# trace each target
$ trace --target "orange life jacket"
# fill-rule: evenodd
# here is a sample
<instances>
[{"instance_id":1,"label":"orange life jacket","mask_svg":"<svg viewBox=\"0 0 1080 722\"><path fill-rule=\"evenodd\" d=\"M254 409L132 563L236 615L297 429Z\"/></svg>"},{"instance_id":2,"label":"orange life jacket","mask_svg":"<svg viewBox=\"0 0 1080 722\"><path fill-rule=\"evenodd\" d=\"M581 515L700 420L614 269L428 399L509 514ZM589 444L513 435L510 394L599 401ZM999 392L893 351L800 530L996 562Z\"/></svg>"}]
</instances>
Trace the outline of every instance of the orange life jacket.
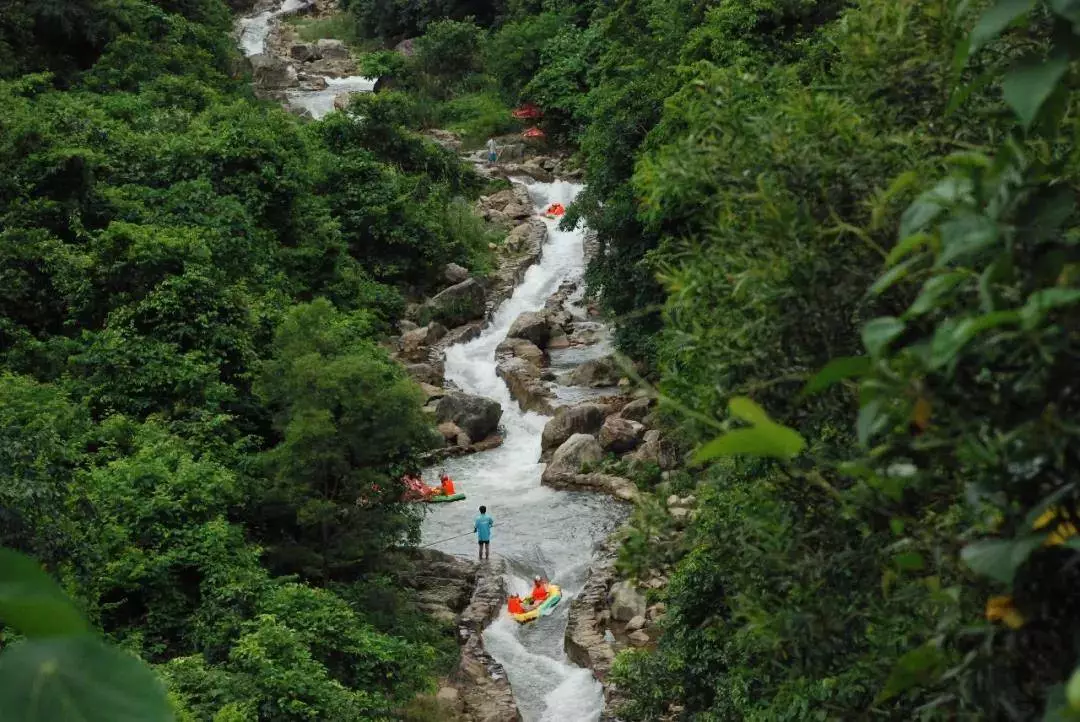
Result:
<instances>
[{"instance_id":1,"label":"orange life jacket","mask_svg":"<svg viewBox=\"0 0 1080 722\"><path fill-rule=\"evenodd\" d=\"M443 494L448 496L455 494L455 490L453 482L449 477L442 479L441 487Z\"/></svg>"},{"instance_id":2,"label":"orange life jacket","mask_svg":"<svg viewBox=\"0 0 1080 722\"><path fill-rule=\"evenodd\" d=\"M540 602L545 600L548 595L546 587L541 583L535 584L531 595L535 603L536 602Z\"/></svg>"},{"instance_id":3,"label":"orange life jacket","mask_svg":"<svg viewBox=\"0 0 1080 722\"><path fill-rule=\"evenodd\" d=\"M525 612L521 602L520 598L516 596L511 596L508 601L508 612L515 614L520 614Z\"/></svg>"}]
</instances>

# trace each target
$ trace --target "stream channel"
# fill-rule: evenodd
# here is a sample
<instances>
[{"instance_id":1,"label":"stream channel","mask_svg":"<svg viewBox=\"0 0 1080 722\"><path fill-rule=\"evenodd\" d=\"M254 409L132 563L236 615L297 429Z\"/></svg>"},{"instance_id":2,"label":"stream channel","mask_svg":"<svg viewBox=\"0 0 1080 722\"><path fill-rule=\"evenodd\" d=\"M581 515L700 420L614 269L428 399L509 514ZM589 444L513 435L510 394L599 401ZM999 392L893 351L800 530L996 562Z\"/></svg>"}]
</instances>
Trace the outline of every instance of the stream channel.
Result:
<instances>
[{"instance_id":1,"label":"stream channel","mask_svg":"<svg viewBox=\"0 0 1080 722\"><path fill-rule=\"evenodd\" d=\"M598 546L625 519L627 507L602 494L559 491L541 486L541 435L548 417L532 412L522 412L495 371L495 350L520 312L539 310L564 281L580 279L584 268L584 228L561 232L556 221L544 219L549 231L540 262L530 268L510 298L499 307L480 337L446 350L445 377L465 393L488 397L501 403L504 443L494 450L448 460L424 474L431 483L444 468L467 495L466 502L432 506L423 524L423 545L470 532L479 505L484 504L495 520L491 544L492 562L505 561L508 590L526 594L534 574L544 575L563 588L563 599L551 615L521 626L503 612L484 632L485 649L505 668L524 722L594 722L600 718L604 704L601 684L586 670L567 660L563 645L571 598L581 591ZM306 8L306 0L280 0L272 10L266 9L238 20L239 46L248 57L265 52L270 31L278 18ZM287 96L291 106L307 108L316 119L332 112L334 95L348 91L370 91L374 81L360 77L330 79L327 91L291 90ZM538 214L552 202L569 206L582 186L562 181L547 183L524 181ZM581 363L609 352L606 343L552 354L552 366ZM441 551L471 559L476 557L475 537L465 536L432 546ZM581 401L582 394L559 395L562 402Z\"/></svg>"}]
</instances>

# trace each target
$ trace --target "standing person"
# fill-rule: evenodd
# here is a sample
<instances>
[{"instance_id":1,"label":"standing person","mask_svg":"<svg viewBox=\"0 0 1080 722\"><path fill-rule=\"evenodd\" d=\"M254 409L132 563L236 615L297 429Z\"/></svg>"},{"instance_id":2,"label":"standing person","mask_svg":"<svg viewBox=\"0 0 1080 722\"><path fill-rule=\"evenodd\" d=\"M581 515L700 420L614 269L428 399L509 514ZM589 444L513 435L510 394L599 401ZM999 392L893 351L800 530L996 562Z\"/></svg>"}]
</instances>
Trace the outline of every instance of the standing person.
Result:
<instances>
[{"instance_id":1,"label":"standing person","mask_svg":"<svg viewBox=\"0 0 1080 722\"><path fill-rule=\"evenodd\" d=\"M488 159L490 164L494 164L496 161L498 156L497 147L494 138L489 138L486 145L488 154Z\"/></svg>"},{"instance_id":2,"label":"standing person","mask_svg":"<svg viewBox=\"0 0 1080 722\"><path fill-rule=\"evenodd\" d=\"M479 558L482 560L490 558L490 547L491 529L494 523L493 518L487 514L486 506L479 506L479 513L474 522L474 531L477 535L479 551Z\"/></svg>"}]
</instances>

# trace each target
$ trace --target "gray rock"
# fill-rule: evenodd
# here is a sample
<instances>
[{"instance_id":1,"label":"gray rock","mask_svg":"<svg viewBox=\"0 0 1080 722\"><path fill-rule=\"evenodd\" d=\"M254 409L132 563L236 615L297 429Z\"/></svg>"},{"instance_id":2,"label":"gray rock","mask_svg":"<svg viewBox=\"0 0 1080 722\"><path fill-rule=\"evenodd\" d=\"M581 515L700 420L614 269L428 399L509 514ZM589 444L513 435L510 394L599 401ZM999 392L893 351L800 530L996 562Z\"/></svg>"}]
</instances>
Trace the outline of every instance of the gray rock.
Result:
<instances>
[{"instance_id":1,"label":"gray rock","mask_svg":"<svg viewBox=\"0 0 1080 722\"><path fill-rule=\"evenodd\" d=\"M341 40L323 38L317 41L317 47L321 58L329 60L345 60L350 58L350 54L346 45Z\"/></svg>"},{"instance_id":2,"label":"gray rock","mask_svg":"<svg viewBox=\"0 0 1080 722\"><path fill-rule=\"evenodd\" d=\"M627 622L626 629L627 632L633 632L644 628L646 624L646 618L642 615L638 615Z\"/></svg>"},{"instance_id":3,"label":"gray rock","mask_svg":"<svg viewBox=\"0 0 1080 722\"><path fill-rule=\"evenodd\" d=\"M449 263L443 268L442 277L446 282L453 284L461 283L469 278L469 273L467 269L455 263Z\"/></svg>"},{"instance_id":4,"label":"gray rock","mask_svg":"<svg viewBox=\"0 0 1080 722\"><path fill-rule=\"evenodd\" d=\"M570 340L562 326L554 326L551 330L547 348L550 350L559 350L569 348L571 345Z\"/></svg>"},{"instance_id":5,"label":"gray rock","mask_svg":"<svg viewBox=\"0 0 1080 722\"><path fill-rule=\"evenodd\" d=\"M532 312L526 312L519 315L512 324L508 332L508 337L522 338L530 341L542 349L546 346L550 337L550 328L547 320L543 315Z\"/></svg>"},{"instance_id":6,"label":"gray rock","mask_svg":"<svg viewBox=\"0 0 1080 722\"><path fill-rule=\"evenodd\" d=\"M435 386L441 386L444 381L444 375L443 370L430 363L413 363L406 365L406 370L411 377L418 382L425 383Z\"/></svg>"},{"instance_id":7,"label":"gray rock","mask_svg":"<svg viewBox=\"0 0 1080 722\"><path fill-rule=\"evenodd\" d=\"M301 62L309 62L321 59L322 57L319 46L315 44L303 43L294 43L290 49L290 57Z\"/></svg>"},{"instance_id":8,"label":"gray rock","mask_svg":"<svg viewBox=\"0 0 1080 722\"><path fill-rule=\"evenodd\" d=\"M629 641L635 646L645 646L650 642L650 638L647 633L642 630L638 630L629 634L628 637Z\"/></svg>"},{"instance_id":9,"label":"gray rock","mask_svg":"<svg viewBox=\"0 0 1080 722\"><path fill-rule=\"evenodd\" d=\"M419 328L418 324L410 320L406 319L403 319L398 322L398 327L401 332L404 333L415 330Z\"/></svg>"},{"instance_id":10,"label":"gray rock","mask_svg":"<svg viewBox=\"0 0 1080 722\"><path fill-rule=\"evenodd\" d=\"M604 422L605 416L605 407L594 403L584 403L573 406L560 407L556 412L553 418L546 424L542 434L541 447L544 452L556 449L564 443L575 434L593 434L598 433Z\"/></svg>"},{"instance_id":11,"label":"gray rock","mask_svg":"<svg viewBox=\"0 0 1080 722\"><path fill-rule=\"evenodd\" d=\"M646 617L650 620L656 620L664 616L667 610L666 604L659 602L647 608Z\"/></svg>"},{"instance_id":12,"label":"gray rock","mask_svg":"<svg viewBox=\"0 0 1080 722\"><path fill-rule=\"evenodd\" d=\"M553 394L549 387L542 381L540 368L519 357L511 357L498 360L496 364L496 374L506 383L511 395L518 403L522 410L548 414L553 412L551 401Z\"/></svg>"},{"instance_id":13,"label":"gray rock","mask_svg":"<svg viewBox=\"0 0 1080 722\"><path fill-rule=\"evenodd\" d=\"M433 322L424 327L409 331L402 335L400 343L402 357L407 361L415 363L420 363L425 361L432 346L447 334L446 328L437 322Z\"/></svg>"},{"instance_id":14,"label":"gray rock","mask_svg":"<svg viewBox=\"0 0 1080 722\"><path fill-rule=\"evenodd\" d=\"M565 636L565 651L570 660L579 666L592 670L596 678L602 682L606 680L615 656L613 644L605 638L606 620L610 616L607 607L608 592L614 580L614 555L609 552L603 555L591 566L583 590L571 599Z\"/></svg>"},{"instance_id":15,"label":"gray rock","mask_svg":"<svg viewBox=\"0 0 1080 722\"><path fill-rule=\"evenodd\" d=\"M484 288L476 279L470 278L442 291L424 304L424 309L431 319L438 321L450 327L456 327L484 317L486 309L486 293Z\"/></svg>"},{"instance_id":16,"label":"gray rock","mask_svg":"<svg viewBox=\"0 0 1080 722\"><path fill-rule=\"evenodd\" d=\"M621 373L613 357L609 356L600 359L596 359L585 362L572 371L568 379L569 384L575 386L584 386L594 388L617 386Z\"/></svg>"},{"instance_id":17,"label":"gray rock","mask_svg":"<svg viewBox=\"0 0 1080 722\"><path fill-rule=\"evenodd\" d=\"M604 450L616 453L623 453L631 451L638 445L645 431L645 427L637 422L615 416L610 416L604 422L599 434L599 443Z\"/></svg>"},{"instance_id":18,"label":"gray rock","mask_svg":"<svg viewBox=\"0 0 1080 722\"><path fill-rule=\"evenodd\" d=\"M624 501L634 501L640 496L637 488L633 482L625 478L609 474L599 473L578 474L561 473L542 478L542 483L557 489L595 492L604 493Z\"/></svg>"},{"instance_id":19,"label":"gray rock","mask_svg":"<svg viewBox=\"0 0 1080 722\"><path fill-rule=\"evenodd\" d=\"M284 89L297 86L299 81L295 68L283 60L272 55L264 54L258 54L250 57L253 76L253 82L258 88L267 90L278 89Z\"/></svg>"},{"instance_id":20,"label":"gray rock","mask_svg":"<svg viewBox=\"0 0 1080 722\"><path fill-rule=\"evenodd\" d=\"M542 475L542 482L547 483L559 480L560 477L572 477L578 475L583 464L587 462L593 463L598 462L603 458L603 451L597 440L591 435L578 433L573 435L557 449L551 461L547 465Z\"/></svg>"},{"instance_id":21,"label":"gray rock","mask_svg":"<svg viewBox=\"0 0 1080 722\"><path fill-rule=\"evenodd\" d=\"M496 349L496 358L517 357L537 367L544 367L548 361L545 352L531 342L523 338L506 338Z\"/></svg>"},{"instance_id":22,"label":"gray rock","mask_svg":"<svg viewBox=\"0 0 1080 722\"><path fill-rule=\"evenodd\" d=\"M654 464L665 471L677 468L680 461L677 451L670 443L664 440L658 430L650 430L645 432L642 442L639 446L628 458L632 461L640 463Z\"/></svg>"},{"instance_id":23,"label":"gray rock","mask_svg":"<svg viewBox=\"0 0 1080 722\"><path fill-rule=\"evenodd\" d=\"M449 393L437 402L436 419L440 424L449 420L459 427L473 440L484 439L496 431L502 414L502 407L491 399L459 393Z\"/></svg>"},{"instance_id":24,"label":"gray rock","mask_svg":"<svg viewBox=\"0 0 1080 722\"><path fill-rule=\"evenodd\" d=\"M653 398L641 398L633 401L626 405L619 413L619 417L625 419L642 423L648 414L655 402Z\"/></svg>"},{"instance_id":25,"label":"gray rock","mask_svg":"<svg viewBox=\"0 0 1080 722\"><path fill-rule=\"evenodd\" d=\"M646 601L643 595L639 592L634 584L628 581L622 581L613 585L610 594L610 606L612 618L619 621L628 622L636 617L645 615L647 608Z\"/></svg>"}]
</instances>

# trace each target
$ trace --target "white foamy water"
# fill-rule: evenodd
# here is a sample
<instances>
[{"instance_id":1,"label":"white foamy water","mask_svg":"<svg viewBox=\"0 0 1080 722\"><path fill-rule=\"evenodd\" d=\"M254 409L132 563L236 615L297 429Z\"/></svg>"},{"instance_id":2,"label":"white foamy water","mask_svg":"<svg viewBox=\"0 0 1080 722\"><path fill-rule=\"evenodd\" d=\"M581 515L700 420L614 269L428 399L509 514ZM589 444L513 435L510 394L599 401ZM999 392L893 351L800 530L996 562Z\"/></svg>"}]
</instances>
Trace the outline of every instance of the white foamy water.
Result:
<instances>
[{"instance_id":1,"label":"white foamy water","mask_svg":"<svg viewBox=\"0 0 1080 722\"><path fill-rule=\"evenodd\" d=\"M244 17L239 20L240 34L240 47L246 56L250 56L264 53L266 49L266 42L274 19L281 16L292 14L308 6L310 0L282 0L277 9L264 11L252 16Z\"/></svg>"},{"instance_id":2,"label":"white foamy water","mask_svg":"<svg viewBox=\"0 0 1080 722\"><path fill-rule=\"evenodd\" d=\"M334 102L336 97L343 93L365 93L373 91L376 79L357 76L342 78L326 78L328 88L318 91L291 90L287 93L288 101L295 107L306 109L314 119L319 119L334 111Z\"/></svg>"},{"instance_id":3,"label":"white foamy water","mask_svg":"<svg viewBox=\"0 0 1080 722\"><path fill-rule=\"evenodd\" d=\"M495 399L503 406L504 445L489 452L453 459L424 474L432 484L438 469L446 469L468 498L462 502L431 506L423 526L424 544L469 532L479 504L486 505L494 519L491 552L504 558L510 571L509 588L527 592L532 575L541 573L563 588L563 599L552 615L520 626L504 613L484 632L485 647L505 668L525 722L590 722L599 719L603 708L602 688L589 671L569 663L562 646L570 598L581 591L596 547L627 516L627 507L601 494L556 491L540 485L540 436L548 417L519 410L503 381L496 376L494 354L514 319L522 312L539 310L564 281L579 278L583 271L583 229L561 232L554 221L546 220L550 234L539 263L530 268L510 299L504 302L479 338L447 350L446 377L468 393ZM529 183L528 190L538 210L555 201L568 205L582 188L574 183ZM472 535L435 545L442 551L476 558L476 543Z\"/></svg>"}]
</instances>

